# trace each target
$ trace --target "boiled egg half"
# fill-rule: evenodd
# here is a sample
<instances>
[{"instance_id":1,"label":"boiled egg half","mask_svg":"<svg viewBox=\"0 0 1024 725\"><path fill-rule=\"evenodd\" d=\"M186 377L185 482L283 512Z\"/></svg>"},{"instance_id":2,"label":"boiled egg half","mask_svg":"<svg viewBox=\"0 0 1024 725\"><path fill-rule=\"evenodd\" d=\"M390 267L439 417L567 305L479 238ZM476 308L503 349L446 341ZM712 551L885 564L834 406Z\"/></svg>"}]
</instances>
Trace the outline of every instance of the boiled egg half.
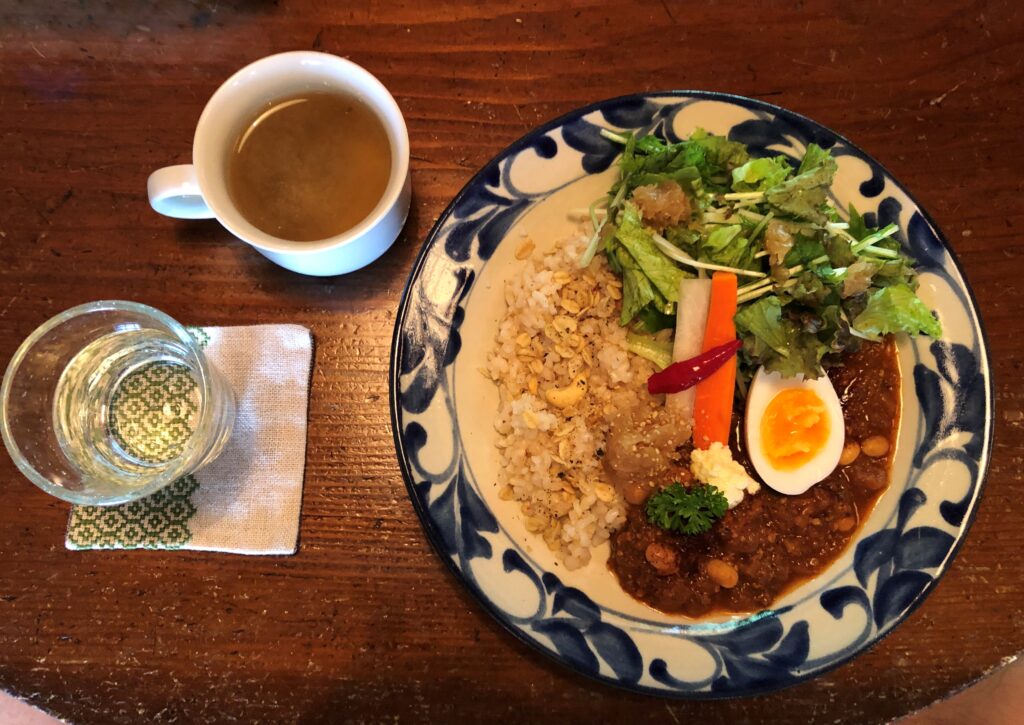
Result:
<instances>
[{"instance_id":1,"label":"boiled egg half","mask_svg":"<svg viewBox=\"0 0 1024 725\"><path fill-rule=\"evenodd\" d=\"M829 378L825 374L814 380L806 380L801 376L787 378L760 368L754 376L748 392L745 419L745 435L748 456L760 478L774 490L787 495L801 494L828 476L837 466L844 446L845 424L839 399Z\"/></svg>"}]
</instances>

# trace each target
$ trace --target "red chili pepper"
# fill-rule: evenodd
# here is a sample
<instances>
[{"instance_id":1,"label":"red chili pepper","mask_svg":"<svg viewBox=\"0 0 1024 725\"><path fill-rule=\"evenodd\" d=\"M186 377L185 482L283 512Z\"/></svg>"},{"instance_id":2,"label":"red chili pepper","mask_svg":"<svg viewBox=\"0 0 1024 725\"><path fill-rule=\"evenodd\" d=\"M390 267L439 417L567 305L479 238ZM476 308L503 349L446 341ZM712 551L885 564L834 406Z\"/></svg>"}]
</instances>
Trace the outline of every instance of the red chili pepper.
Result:
<instances>
[{"instance_id":1,"label":"red chili pepper","mask_svg":"<svg viewBox=\"0 0 1024 725\"><path fill-rule=\"evenodd\" d=\"M650 375L647 383L649 394L666 394L677 393L692 387L711 375L736 354L742 346L742 341L738 339L734 340L708 350L690 359L674 363L663 370Z\"/></svg>"}]
</instances>

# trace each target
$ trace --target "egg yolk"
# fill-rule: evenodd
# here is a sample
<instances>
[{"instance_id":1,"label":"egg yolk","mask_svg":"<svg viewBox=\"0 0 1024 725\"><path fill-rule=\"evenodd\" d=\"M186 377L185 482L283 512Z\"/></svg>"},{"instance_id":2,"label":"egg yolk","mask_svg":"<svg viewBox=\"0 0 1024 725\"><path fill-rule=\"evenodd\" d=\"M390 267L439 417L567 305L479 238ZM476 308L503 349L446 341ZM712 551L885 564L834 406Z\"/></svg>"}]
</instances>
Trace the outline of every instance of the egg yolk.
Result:
<instances>
[{"instance_id":1,"label":"egg yolk","mask_svg":"<svg viewBox=\"0 0 1024 725\"><path fill-rule=\"evenodd\" d=\"M789 388L778 393L770 402L766 408L761 421L761 438L764 454L772 466L781 470L792 470L800 467L809 461L823 448L829 437L830 425L825 404L814 391L800 388Z\"/></svg>"}]
</instances>

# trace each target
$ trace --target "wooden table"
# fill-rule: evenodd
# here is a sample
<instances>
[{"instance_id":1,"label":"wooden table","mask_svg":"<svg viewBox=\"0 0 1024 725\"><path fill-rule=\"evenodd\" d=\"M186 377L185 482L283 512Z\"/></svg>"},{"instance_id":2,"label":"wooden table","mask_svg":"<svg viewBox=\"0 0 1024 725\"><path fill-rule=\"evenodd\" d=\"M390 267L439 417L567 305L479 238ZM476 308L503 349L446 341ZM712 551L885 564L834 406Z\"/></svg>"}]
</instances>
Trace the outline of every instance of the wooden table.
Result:
<instances>
[{"instance_id":1,"label":"wooden table","mask_svg":"<svg viewBox=\"0 0 1024 725\"><path fill-rule=\"evenodd\" d=\"M93 299L122 298L149 303L188 323L298 322L312 327L316 340L300 553L285 559L175 552L69 553L62 547L68 507L34 488L0 454L0 686L74 722L405 720L510 720L777 721L879 722L921 707L969 682L1024 647L1024 567L1020 472L1024 454L1023 335L1019 333L1024 269L1023 16L1016 2L718 3L482 3L331 2L320 0L42 2L7 0L0 11L0 364L41 321L66 308ZM869 151L911 188L950 238L975 289L988 329L997 380L996 444L983 504L956 563L926 604L885 641L852 663L804 685L758 698L716 703L673 702L626 694L582 679L516 642L479 608L431 550L410 505L395 461L387 405L388 354L395 311L411 263L432 222L478 167L531 127L580 105L622 93L666 88L717 89L766 99L819 120ZM189 162L192 131L206 99L233 70L266 54L305 47L345 55L369 69L391 89L407 118L412 142L414 205L406 230L394 247L372 267L339 279L305 278L273 266L212 222L178 223L151 212L144 193L148 173L161 165Z\"/></svg>"}]
</instances>

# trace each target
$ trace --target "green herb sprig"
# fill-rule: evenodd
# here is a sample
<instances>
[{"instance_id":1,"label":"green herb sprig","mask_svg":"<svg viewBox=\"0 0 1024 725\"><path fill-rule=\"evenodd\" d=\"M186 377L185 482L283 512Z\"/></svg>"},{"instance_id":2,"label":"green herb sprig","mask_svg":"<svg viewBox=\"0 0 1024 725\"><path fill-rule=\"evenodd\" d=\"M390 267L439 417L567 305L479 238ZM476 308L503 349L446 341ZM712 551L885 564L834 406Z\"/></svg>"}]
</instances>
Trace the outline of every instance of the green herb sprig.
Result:
<instances>
[{"instance_id":1,"label":"green herb sprig","mask_svg":"<svg viewBox=\"0 0 1024 725\"><path fill-rule=\"evenodd\" d=\"M725 513L728 507L728 502L721 490L708 484L703 484L690 488L685 488L679 482L675 482L648 498L646 512L650 522L663 529L687 535L695 535L708 531L716 520L720 519Z\"/></svg>"}]
</instances>

